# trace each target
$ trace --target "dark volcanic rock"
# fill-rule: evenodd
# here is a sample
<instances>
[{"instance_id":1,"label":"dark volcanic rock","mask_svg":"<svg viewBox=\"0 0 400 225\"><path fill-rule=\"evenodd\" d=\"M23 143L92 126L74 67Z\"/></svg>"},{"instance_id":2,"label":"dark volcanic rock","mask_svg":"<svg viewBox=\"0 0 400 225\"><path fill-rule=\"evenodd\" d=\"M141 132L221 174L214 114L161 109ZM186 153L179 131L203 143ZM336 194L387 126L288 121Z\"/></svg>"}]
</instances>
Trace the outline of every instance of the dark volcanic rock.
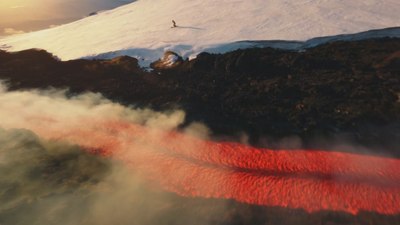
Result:
<instances>
[{"instance_id":1,"label":"dark volcanic rock","mask_svg":"<svg viewBox=\"0 0 400 225\"><path fill-rule=\"evenodd\" d=\"M0 52L0 78L8 81L11 89L56 87L57 88L69 88L72 94L87 91L101 92L107 97L123 103L159 109L183 108L188 114L187 121L201 121L207 124L215 134L230 135L247 132L254 144L261 137L283 137L297 135L305 140L340 135L370 146L383 146L393 150L399 145L400 135L400 65L400 39L385 38L351 42L335 42L298 52L266 48L239 50L224 54L214 54L202 53L196 59L189 61L182 61L170 68L154 67L156 71L146 72L138 68L137 60L129 57L121 57L111 60L78 60L63 62L59 61L44 51L31 50L15 53Z\"/></svg>"},{"instance_id":2,"label":"dark volcanic rock","mask_svg":"<svg viewBox=\"0 0 400 225\"><path fill-rule=\"evenodd\" d=\"M383 149L398 157L400 153L396 148L400 146L400 39L378 39L353 42L337 42L324 45L301 52L287 51L267 48L240 50L224 54L214 54L202 53L195 60L183 61L171 68L157 67L152 73L141 70L136 59L125 56L109 60L77 60L62 62L45 51L31 50L14 53L0 52L0 79L6 80L11 90L33 88L69 88L71 95L87 91L98 92L113 100L142 107L150 107L161 110L165 109L182 108L187 112L187 123L194 121L201 121L208 125L216 135L235 135L245 131L256 145L260 137L281 138L295 135L302 138L306 145L316 139L327 138L333 140L337 137L364 144L370 147L379 146L383 148L376 148L375 153L380 154ZM371 212L361 212L357 215L328 211L308 213L300 209L293 209L247 205L228 200L187 198L172 195L168 207L163 207L161 215L165 223L174 224L176 217L179 225L188 221L179 219L186 215L198 224L400 224L400 215L381 215ZM157 200L157 193L151 193L140 197L154 196Z\"/></svg>"},{"instance_id":3,"label":"dark volcanic rock","mask_svg":"<svg viewBox=\"0 0 400 225\"><path fill-rule=\"evenodd\" d=\"M183 60L183 58L176 53L171 51L168 51L164 53L164 56L160 59L152 63L151 63L150 67L157 70L168 69L176 67L182 64Z\"/></svg>"}]
</instances>

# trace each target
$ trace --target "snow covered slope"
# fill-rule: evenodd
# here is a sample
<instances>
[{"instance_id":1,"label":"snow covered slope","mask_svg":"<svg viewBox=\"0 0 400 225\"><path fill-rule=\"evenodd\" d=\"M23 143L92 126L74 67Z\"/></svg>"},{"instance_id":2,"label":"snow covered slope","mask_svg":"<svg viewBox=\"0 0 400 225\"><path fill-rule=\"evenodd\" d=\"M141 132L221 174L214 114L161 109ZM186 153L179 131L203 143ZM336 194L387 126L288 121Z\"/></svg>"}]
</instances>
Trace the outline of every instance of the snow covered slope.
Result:
<instances>
[{"instance_id":1,"label":"snow covered slope","mask_svg":"<svg viewBox=\"0 0 400 225\"><path fill-rule=\"evenodd\" d=\"M241 47L251 47L255 44L247 41L256 40L290 40L303 41L316 37L354 33L375 29L400 26L400 1L395 0L258 0L139 0L128 5L92 16L73 23L46 30L0 39L0 46L12 51L30 48L39 48L46 49L64 60L86 57L105 57L109 58L118 55L125 54L136 57L145 65L160 58L166 50L171 50L185 57L192 57L202 51L221 52L229 51ZM274 45L278 47L298 48L301 42L270 42L266 45ZM388 32L392 36L400 36L399 28ZM177 22L178 28L171 28L173 18ZM316 39L315 43L319 43L322 39Z\"/></svg>"}]
</instances>

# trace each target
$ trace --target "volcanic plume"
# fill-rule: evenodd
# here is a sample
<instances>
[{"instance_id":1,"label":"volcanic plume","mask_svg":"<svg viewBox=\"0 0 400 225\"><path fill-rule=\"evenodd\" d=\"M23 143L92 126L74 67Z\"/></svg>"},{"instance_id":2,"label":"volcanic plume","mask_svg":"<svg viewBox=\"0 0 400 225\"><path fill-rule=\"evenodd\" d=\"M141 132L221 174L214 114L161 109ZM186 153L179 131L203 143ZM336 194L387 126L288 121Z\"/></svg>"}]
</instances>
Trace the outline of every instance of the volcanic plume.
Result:
<instances>
[{"instance_id":1,"label":"volcanic plume","mask_svg":"<svg viewBox=\"0 0 400 225\"><path fill-rule=\"evenodd\" d=\"M0 116L9 120L2 120L0 125L6 129L19 128L29 129L44 139L59 140L78 145L92 153L114 158L127 163L134 173L146 179L149 184L155 187L184 196L195 197L233 199L240 202L251 204L304 209L309 212L325 210L346 212L356 214L361 211L370 211L382 214L400 214L400 160L396 159L321 150L276 150L255 148L232 142L216 142L204 140L176 131L176 127L183 121L183 113L178 111L165 114L146 110L134 110L106 100L97 95L89 94L66 99L61 92L55 90L46 92L0 92Z\"/></svg>"}]
</instances>

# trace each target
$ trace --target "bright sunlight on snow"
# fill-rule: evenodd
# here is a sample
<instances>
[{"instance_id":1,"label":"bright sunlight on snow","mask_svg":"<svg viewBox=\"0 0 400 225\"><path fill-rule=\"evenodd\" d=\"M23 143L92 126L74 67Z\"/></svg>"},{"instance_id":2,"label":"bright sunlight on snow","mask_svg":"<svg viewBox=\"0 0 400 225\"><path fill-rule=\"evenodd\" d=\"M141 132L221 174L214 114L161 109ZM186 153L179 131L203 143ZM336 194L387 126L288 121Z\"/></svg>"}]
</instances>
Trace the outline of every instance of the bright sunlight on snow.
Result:
<instances>
[{"instance_id":1,"label":"bright sunlight on snow","mask_svg":"<svg viewBox=\"0 0 400 225\"><path fill-rule=\"evenodd\" d=\"M14 51L31 48L42 48L65 60L87 57L95 57L108 58L120 55L128 55L138 58L143 67L158 59L168 50L173 51L184 57L194 57L202 51L217 52L225 52L239 48L255 46L246 42L239 42L253 40L293 40L302 41L315 37L354 33L375 29L400 26L400 0L377 0L359 1L337 0L300 0L296 1L280 0L217 0L140 0L124 6L89 17L73 23L42 31L18 35L0 39L0 48ZM291 42L286 44L296 47L299 43ZM176 21L177 27L172 28L172 20Z\"/></svg>"}]
</instances>

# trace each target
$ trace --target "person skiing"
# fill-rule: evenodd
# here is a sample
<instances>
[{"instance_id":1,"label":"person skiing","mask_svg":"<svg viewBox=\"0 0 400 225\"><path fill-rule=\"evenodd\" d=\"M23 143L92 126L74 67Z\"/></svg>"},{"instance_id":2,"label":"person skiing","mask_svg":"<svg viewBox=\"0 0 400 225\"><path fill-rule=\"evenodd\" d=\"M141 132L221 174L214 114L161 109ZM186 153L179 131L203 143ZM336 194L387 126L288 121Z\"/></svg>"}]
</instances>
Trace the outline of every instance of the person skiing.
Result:
<instances>
[{"instance_id":1,"label":"person skiing","mask_svg":"<svg viewBox=\"0 0 400 225\"><path fill-rule=\"evenodd\" d=\"M173 25L171 28L173 28L177 27L176 23L173 19L172 21Z\"/></svg>"}]
</instances>

